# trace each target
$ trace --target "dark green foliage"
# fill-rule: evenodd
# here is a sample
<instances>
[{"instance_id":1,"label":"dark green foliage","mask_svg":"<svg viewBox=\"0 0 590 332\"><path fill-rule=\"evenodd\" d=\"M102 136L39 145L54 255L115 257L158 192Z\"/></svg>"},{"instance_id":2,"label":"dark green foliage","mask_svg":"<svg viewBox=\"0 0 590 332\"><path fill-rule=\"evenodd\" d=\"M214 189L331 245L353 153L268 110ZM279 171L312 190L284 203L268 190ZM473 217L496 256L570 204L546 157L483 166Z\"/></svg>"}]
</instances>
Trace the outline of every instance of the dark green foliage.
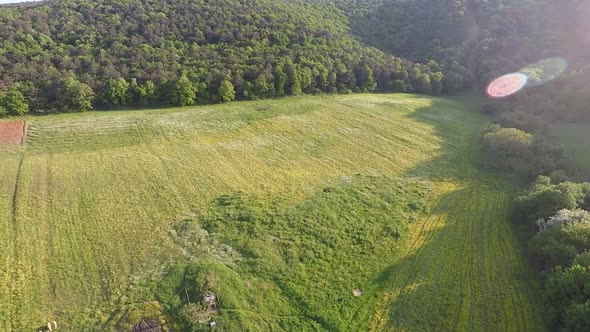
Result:
<instances>
[{"instance_id":1,"label":"dark green foliage","mask_svg":"<svg viewBox=\"0 0 590 332\"><path fill-rule=\"evenodd\" d=\"M451 81L446 90L452 92L462 89L466 78L466 71L463 65L465 47L462 43L473 38L467 32L475 28L469 25L468 9L472 12L478 11L472 2L463 0L441 1L418 0L404 1L397 0L391 1L368 0L356 2L344 0L325 1L334 2L342 7L345 12L351 17L353 31L360 36L362 40L381 49L424 63L434 60L440 63L444 76L448 75ZM430 91L424 78L420 78L421 87L416 91Z\"/></svg>"},{"instance_id":2,"label":"dark green foliage","mask_svg":"<svg viewBox=\"0 0 590 332\"><path fill-rule=\"evenodd\" d=\"M357 71L356 75L358 84L362 92L372 92L376 89L377 85L373 75L373 71L371 69L368 65L364 65Z\"/></svg>"},{"instance_id":3,"label":"dark green foliage","mask_svg":"<svg viewBox=\"0 0 590 332\"><path fill-rule=\"evenodd\" d=\"M585 267L578 265L562 269L558 269L549 275L545 283L544 293L548 318L554 328L566 331L590 331L590 267Z\"/></svg>"},{"instance_id":4,"label":"dark green foliage","mask_svg":"<svg viewBox=\"0 0 590 332\"><path fill-rule=\"evenodd\" d=\"M259 75L254 82L255 83L246 82L244 86L244 96L250 99L254 100L264 98L268 96L271 90L270 88L271 86L267 81L264 75Z\"/></svg>"},{"instance_id":5,"label":"dark green foliage","mask_svg":"<svg viewBox=\"0 0 590 332\"><path fill-rule=\"evenodd\" d=\"M350 35L347 18L330 6L290 1L250 0L194 1L124 0L112 2L61 0L30 6L0 7L0 90L19 83L33 87L25 96L36 112L60 109L58 91L52 88L64 77L73 75L99 95L95 104L102 107L163 104L190 105L198 99L199 103L220 101L217 94L221 81L227 77L234 87L237 99L254 99L303 93L369 91L395 91L399 86L396 81L403 82L406 90L430 93L430 89L422 86L414 89L405 72L416 69L421 75L430 76L433 72L430 66L412 63L363 45ZM194 97L183 73L198 92ZM174 82L181 83L183 92L174 88ZM153 97L156 90L159 97Z\"/></svg>"},{"instance_id":6,"label":"dark green foliage","mask_svg":"<svg viewBox=\"0 0 590 332\"><path fill-rule=\"evenodd\" d=\"M489 36L478 42L472 53L476 69L476 74L482 88L493 79L509 72L517 71L526 66L545 58L559 56L568 61L569 69L554 80L538 86L529 86L512 97L493 102L493 106L488 106L487 111L495 116L498 122L507 127L514 127L531 132L538 132L551 126L558 121L584 121L590 119L587 105L589 100L587 78L590 72L587 60L590 55L590 44L587 39L588 19L590 12L590 1L534 1L519 6L516 1L511 7L493 10L483 9L493 14L487 17L481 17L480 24Z\"/></svg>"},{"instance_id":7,"label":"dark green foliage","mask_svg":"<svg viewBox=\"0 0 590 332\"><path fill-rule=\"evenodd\" d=\"M497 169L508 172L513 172L526 178L530 179L534 179L540 175L552 175L555 181L566 180L568 174L563 174L563 170L560 169L565 162L563 158L563 150L531 134L516 128L503 128L497 124L486 129L482 136L482 144L490 156L490 164Z\"/></svg>"},{"instance_id":8,"label":"dark green foliage","mask_svg":"<svg viewBox=\"0 0 590 332\"><path fill-rule=\"evenodd\" d=\"M572 264L574 259L578 255L590 250L590 227L586 224L576 224L557 229L553 229L538 233L534 236L530 243L535 264L541 271L548 271L552 269L556 266L568 266Z\"/></svg>"},{"instance_id":9,"label":"dark green foliage","mask_svg":"<svg viewBox=\"0 0 590 332\"><path fill-rule=\"evenodd\" d=\"M576 256L573 262L573 265L579 265L585 267L590 267L590 251L583 253Z\"/></svg>"},{"instance_id":10,"label":"dark green foliage","mask_svg":"<svg viewBox=\"0 0 590 332\"><path fill-rule=\"evenodd\" d=\"M556 330L573 331L585 331L590 330L589 314L590 302L590 220L587 220L587 212L579 210L586 217L577 223L572 223L559 227L552 227L538 232L530 241L530 250L536 267L542 272L546 272L557 269L546 277L543 291L545 298L545 304L549 321ZM517 200L517 219L531 224L540 217L545 219L562 209L574 210L580 208L587 208L588 193L590 189L590 183L579 183L565 182L552 185L550 177L539 177L536 182L531 192Z\"/></svg>"},{"instance_id":11,"label":"dark green foliage","mask_svg":"<svg viewBox=\"0 0 590 332\"><path fill-rule=\"evenodd\" d=\"M526 174L530 171L530 167L532 152L533 136L530 134L515 128L504 128L498 127L486 130L482 137L482 144L491 155L490 160L494 166L505 171L514 171L522 174Z\"/></svg>"}]
</instances>

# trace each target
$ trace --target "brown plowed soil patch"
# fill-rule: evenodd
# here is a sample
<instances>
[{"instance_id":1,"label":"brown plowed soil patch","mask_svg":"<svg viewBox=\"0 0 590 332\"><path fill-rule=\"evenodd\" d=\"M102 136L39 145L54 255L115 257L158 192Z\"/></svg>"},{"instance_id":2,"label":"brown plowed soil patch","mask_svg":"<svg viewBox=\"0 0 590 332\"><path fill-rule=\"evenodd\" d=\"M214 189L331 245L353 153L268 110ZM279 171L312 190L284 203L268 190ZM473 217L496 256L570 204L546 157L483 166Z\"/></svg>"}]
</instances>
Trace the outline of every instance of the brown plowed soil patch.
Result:
<instances>
[{"instance_id":1,"label":"brown plowed soil patch","mask_svg":"<svg viewBox=\"0 0 590 332\"><path fill-rule=\"evenodd\" d=\"M14 121L0 122L0 144L22 145L25 133L25 121L20 120L18 121Z\"/></svg>"}]
</instances>

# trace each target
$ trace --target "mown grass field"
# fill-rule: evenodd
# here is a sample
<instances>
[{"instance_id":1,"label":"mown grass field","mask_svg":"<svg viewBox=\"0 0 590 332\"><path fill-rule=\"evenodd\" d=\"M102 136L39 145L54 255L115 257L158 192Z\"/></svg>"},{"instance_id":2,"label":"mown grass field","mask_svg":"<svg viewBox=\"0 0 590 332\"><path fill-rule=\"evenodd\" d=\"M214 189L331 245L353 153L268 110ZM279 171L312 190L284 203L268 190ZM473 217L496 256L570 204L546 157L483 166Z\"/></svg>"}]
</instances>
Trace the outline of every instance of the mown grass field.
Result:
<instances>
[{"instance_id":1,"label":"mown grass field","mask_svg":"<svg viewBox=\"0 0 590 332\"><path fill-rule=\"evenodd\" d=\"M576 162L576 166L580 168L584 173L585 171L586 178L590 177L590 144L583 142L588 142L588 134L590 127L588 124L561 123L556 125L553 134L556 135L560 143L564 145L570 157Z\"/></svg>"},{"instance_id":2,"label":"mown grass field","mask_svg":"<svg viewBox=\"0 0 590 332\"><path fill-rule=\"evenodd\" d=\"M488 124L468 99L448 99L401 95L354 95L292 98L179 109L83 113L27 118L29 127L25 145L0 147L0 264L0 331L29 331L49 320L59 320L61 330L112 330L125 314L150 299L149 288L166 278L166 263L190 258L215 270L221 302L220 327L225 330L262 331L472 330L543 331L533 280L507 218L514 189L501 179L473 167L477 156L479 131ZM196 220L199 245L171 230L186 218ZM353 298L351 289L362 288L363 296Z\"/></svg>"}]
</instances>

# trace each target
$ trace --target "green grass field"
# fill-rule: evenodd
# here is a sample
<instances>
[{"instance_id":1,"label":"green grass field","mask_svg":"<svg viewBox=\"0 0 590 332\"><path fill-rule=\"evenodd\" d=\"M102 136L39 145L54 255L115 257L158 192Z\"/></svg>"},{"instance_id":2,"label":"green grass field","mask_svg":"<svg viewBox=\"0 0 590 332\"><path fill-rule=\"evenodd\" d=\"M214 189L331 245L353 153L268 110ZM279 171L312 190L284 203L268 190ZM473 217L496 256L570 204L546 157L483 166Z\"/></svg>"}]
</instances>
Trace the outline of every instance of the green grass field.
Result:
<instances>
[{"instance_id":1,"label":"green grass field","mask_svg":"<svg viewBox=\"0 0 590 332\"><path fill-rule=\"evenodd\" d=\"M515 189L500 178L477 169L478 134L488 124L470 100L422 97L410 95L351 95L291 98L178 109L82 113L26 118L30 126L24 147L0 147L0 307L0 331L31 331L49 320L58 320L61 331L112 330L139 308L167 296L166 284L174 282L174 274L166 272L170 262L194 261L211 273L220 301L219 330L252 331L364 331L401 330L544 331L535 292L536 283L529 272L518 241L510 228L508 214ZM352 296L352 289L359 287L364 293L359 297Z\"/></svg>"},{"instance_id":2,"label":"green grass field","mask_svg":"<svg viewBox=\"0 0 590 332\"><path fill-rule=\"evenodd\" d=\"M581 142L588 142L588 133L590 128L588 124L560 123L562 124L556 124L552 134L556 135L560 143L564 145L570 157L576 162L576 166L580 168L586 175L586 177L590 176L590 144L584 144Z\"/></svg>"}]
</instances>

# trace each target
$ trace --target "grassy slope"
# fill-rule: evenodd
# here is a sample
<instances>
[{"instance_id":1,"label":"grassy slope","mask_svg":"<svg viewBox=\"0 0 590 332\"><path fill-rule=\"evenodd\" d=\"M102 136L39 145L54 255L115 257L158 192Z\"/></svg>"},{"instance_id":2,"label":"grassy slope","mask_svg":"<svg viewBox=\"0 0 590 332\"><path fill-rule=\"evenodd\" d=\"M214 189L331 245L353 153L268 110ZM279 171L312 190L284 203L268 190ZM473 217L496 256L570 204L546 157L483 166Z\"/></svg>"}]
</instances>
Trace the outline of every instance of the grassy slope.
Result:
<instances>
[{"instance_id":1,"label":"grassy slope","mask_svg":"<svg viewBox=\"0 0 590 332\"><path fill-rule=\"evenodd\" d=\"M556 125L553 134L557 136L559 140L565 147L570 157L573 158L577 166L585 172L586 175L590 174L590 144L588 144L588 134L589 128L588 124L561 123Z\"/></svg>"},{"instance_id":2,"label":"grassy slope","mask_svg":"<svg viewBox=\"0 0 590 332\"><path fill-rule=\"evenodd\" d=\"M355 174L362 174L432 180L438 194L431 215L416 223L400 248L386 248L374 254L380 261L365 272L374 276L357 281L366 293L346 306L339 317L318 317L325 320L336 319L338 323L324 325L340 330L395 329L424 330L542 330L523 257L506 217L512 189L493 176L479 172L471 164L473 146L485 122L467 102L402 95L355 95L347 96L294 98L162 111L98 112L31 118L27 146L0 150L0 235L1 245L12 250L0 252L0 331L22 331L53 317L64 319L66 326L75 327L76 317L109 315L91 310L106 300L117 299L128 280L148 258L178 252L168 234L171 225L183 216L204 209L210 201L225 193L242 192L268 201L279 196L295 206L321 188ZM297 315L297 310L280 308L281 301L272 301L263 308L250 308L261 315L245 320L276 320L285 315ZM258 282L276 288L260 274ZM16 187L15 210L11 208Z\"/></svg>"}]
</instances>

